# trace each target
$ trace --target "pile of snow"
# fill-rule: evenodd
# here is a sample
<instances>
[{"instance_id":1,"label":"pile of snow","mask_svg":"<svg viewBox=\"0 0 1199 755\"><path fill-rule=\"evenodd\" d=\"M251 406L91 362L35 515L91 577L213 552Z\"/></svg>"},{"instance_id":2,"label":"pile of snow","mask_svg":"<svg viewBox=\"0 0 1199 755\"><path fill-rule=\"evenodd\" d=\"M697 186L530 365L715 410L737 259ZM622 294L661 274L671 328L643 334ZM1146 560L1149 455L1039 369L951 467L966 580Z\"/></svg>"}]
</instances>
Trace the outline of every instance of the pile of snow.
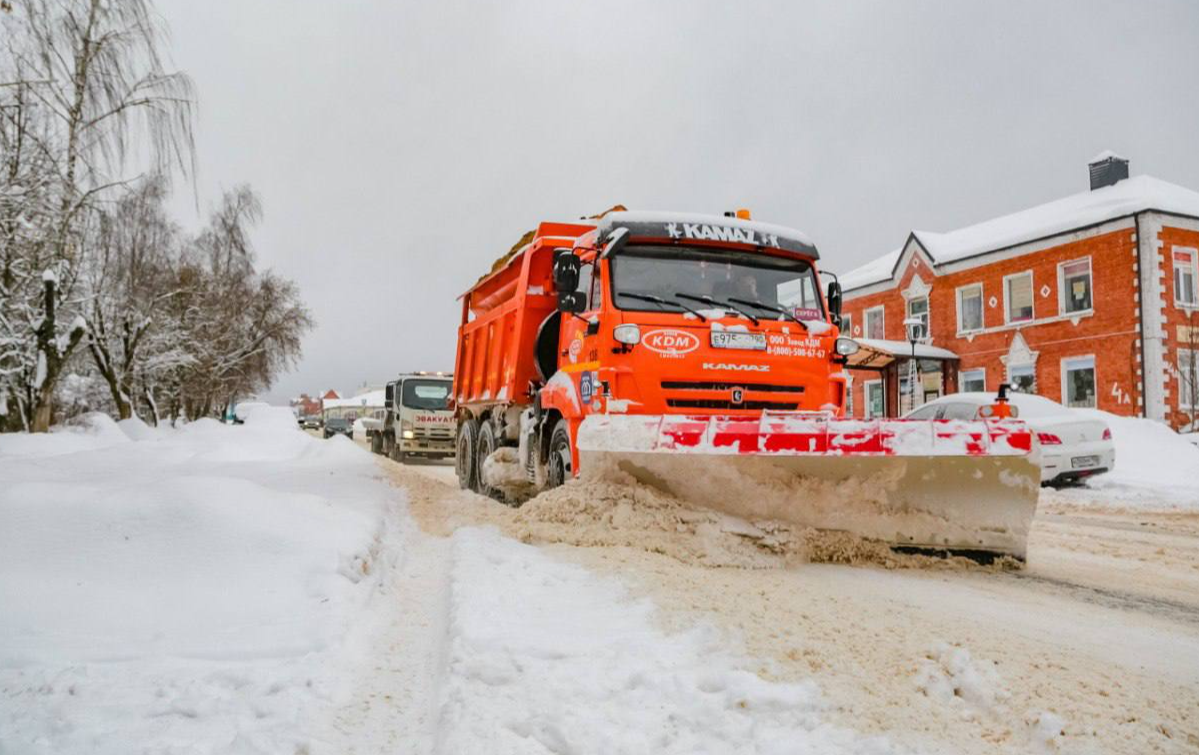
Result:
<instances>
[{"instance_id":1,"label":"pile of snow","mask_svg":"<svg viewBox=\"0 0 1199 755\"><path fill-rule=\"evenodd\" d=\"M973 658L968 649L939 641L926 654L919 667L917 686L925 695L944 704L957 704L976 711L990 711L998 704L1010 697L1010 693L1003 688L995 661Z\"/></svg>"},{"instance_id":2,"label":"pile of snow","mask_svg":"<svg viewBox=\"0 0 1199 755\"><path fill-rule=\"evenodd\" d=\"M885 741L865 738L822 722L819 693L814 685L770 682L745 669L746 661L730 654L717 631L702 626L682 635L667 635L654 626L652 603L631 599L618 582L551 559L535 548L501 537L496 531L468 528L454 534L448 663L439 727L442 753L629 753L766 752L875 753L893 752Z\"/></svg>"},{"instance_id":3,"label":"pile of snow","mask_svg":"<svg viewBox=\"0 0 1199 755\"><path fill-rule=\"evenodd\" d=\"M1114 471L1088 479L1088 488L1104 492L1104 498L1122 505L1185 508L1199 508L1199 485L1196 480L1199 470L1199 448L1164 424L1143 418L1124 417L1097 410L1077 410L1106 422L1111 430L1116 453Z\"/></svg>"},{"instance_id":4,"label":"pile of snow","mask_svg":"<svg viewBox=\"0 0 1199 755\"><path fill-rule=\"evenodd\" d=\"M344 439L320 441L298 431L288 410L265 407L248 414L243 427L203 419L179 429L151 428L139 421L89 417L84 425L44 435L0 435L0 665L0 752L300 752L312 748L313 715L343 692L347 634L394 555L381 548L391 490L374 479L371 457Z\"/></svg>"}]
</instances>

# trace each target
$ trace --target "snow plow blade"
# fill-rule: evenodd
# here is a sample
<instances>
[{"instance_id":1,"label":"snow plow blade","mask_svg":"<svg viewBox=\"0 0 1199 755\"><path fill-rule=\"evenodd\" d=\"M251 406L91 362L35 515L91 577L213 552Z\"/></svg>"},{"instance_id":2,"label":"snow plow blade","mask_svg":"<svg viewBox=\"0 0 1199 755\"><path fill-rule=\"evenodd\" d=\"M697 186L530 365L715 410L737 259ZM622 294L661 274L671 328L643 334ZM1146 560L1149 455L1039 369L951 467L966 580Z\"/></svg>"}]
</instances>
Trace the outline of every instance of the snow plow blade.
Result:
<instances>
[{"instance_id":1,"label":"snow plow blade","mask_svg":"<svg viewBox=\"0 0 1199 755\"><path fill-rule=\"evenodd\" d=\"M1040 470L1033 457L1033 435L1025 424L1016 420L956 421L835 419L824 415L767 413L760 417L593 415L584 420L576 438L582 479L618 480L632 478L694 504L751 521L774 520L803 527L844 532L899 547L1025 558L1027 537L1039 493Z\"/></svg>"}]
</instances>

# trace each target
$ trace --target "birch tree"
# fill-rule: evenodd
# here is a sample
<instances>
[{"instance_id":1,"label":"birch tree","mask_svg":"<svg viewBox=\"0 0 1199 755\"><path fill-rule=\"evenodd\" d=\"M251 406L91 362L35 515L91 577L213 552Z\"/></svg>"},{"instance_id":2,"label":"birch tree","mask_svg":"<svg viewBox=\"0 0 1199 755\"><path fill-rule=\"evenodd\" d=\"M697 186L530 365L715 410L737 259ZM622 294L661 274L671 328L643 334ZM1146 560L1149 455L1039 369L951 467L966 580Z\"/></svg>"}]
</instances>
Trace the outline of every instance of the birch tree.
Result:
<instances>
[{"instance_id":1,"label":"birch tree","mask_svg":"<svg viewBox=\"0 0 1199 755\"><path fill-rule=\"evenodd\" d=\"M132 181L129 165L147 166L163 176L172 168L190 172L194 155L192 86L185 74L167 71L159 47L163 32L147 0L15 0L4 21L7 43L5 77L33 107L40 130L21 132L36 145L30 149L48 163L50 203L34 248L49 262L40 272L27 262L19 273L24 276L41 275L42 288L36 300L26 297L21 305L40 310L32 323L1 323L11 340L26 344L30 334L21 330L33 323L34 371L30 376L26 358L16 357L22 366L9 369L29 403L21 407L26 425L33 431L47 431L51 419L52 397L61 371L83 339L86 325L77 315L83 302L73 297L74 285L93 242L99 209L112 193Z\"/></svg>"}]
</instances>

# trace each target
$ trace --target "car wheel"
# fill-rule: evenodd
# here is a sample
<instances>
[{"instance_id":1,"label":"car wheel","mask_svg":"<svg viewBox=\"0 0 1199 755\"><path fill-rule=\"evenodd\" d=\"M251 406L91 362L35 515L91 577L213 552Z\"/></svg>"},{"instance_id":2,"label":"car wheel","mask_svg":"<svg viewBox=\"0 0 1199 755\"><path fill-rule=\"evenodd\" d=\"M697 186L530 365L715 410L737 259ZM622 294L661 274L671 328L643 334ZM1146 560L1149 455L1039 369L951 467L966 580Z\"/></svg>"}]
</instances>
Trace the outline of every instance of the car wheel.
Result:
<instances>
[{"instance_id":1,"label":"car wheel","mask_svg":"<svg viewBox=\"0 0 1199 755\"><path fill-rule=\"evenodd\" d=\"M565 419L561 419L555 426L551 435L547 465L547 488L554 488L562 485L572 477L572 454L568 424Z\"/></svg>"},{"instance_id":2,"label":"car wheel","mask_svg":"<svg viewBox=\"0 0 1199 755\"><path fill-rule=\"evenodd\" d=\"M475 453L478 444L479 424L477 420L470 418L459 421L456 445L456 470L460 488L477 491L478 485L478 478Z\"/></svg>"}]
</instances>

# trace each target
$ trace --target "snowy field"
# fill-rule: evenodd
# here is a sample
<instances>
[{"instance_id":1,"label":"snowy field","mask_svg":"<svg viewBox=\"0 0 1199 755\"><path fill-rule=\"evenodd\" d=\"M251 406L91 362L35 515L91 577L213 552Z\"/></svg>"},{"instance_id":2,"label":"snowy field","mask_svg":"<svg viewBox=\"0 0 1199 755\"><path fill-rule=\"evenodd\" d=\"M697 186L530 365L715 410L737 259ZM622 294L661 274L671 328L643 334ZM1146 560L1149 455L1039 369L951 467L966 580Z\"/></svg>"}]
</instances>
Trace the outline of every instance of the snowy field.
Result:
<instances>
[{"instance_id":1,"label":"snowy field","mask_svg":"<svg viewBox=\"0 0 1199 755\"><path fill-rule=\"evenodd\" d=\"M709 624L668 633L655 622L653 603L630 595L621 583L485 529L465 528L446 539L422 535L407 515L402 492L386 483L373 458L345 438L322 441L298 431L289 412L260 409L240 428L204 420L176 430L93 417L89 425L40 436L0 436L0 716L0 753L294 753L377 751L462 753L765 752L881 753L894 751L885 739L827 723L820 690L810 682L769 681ZM443 570L413 589L408 582L440 562Z\"/></svg>"}]
</instances>

